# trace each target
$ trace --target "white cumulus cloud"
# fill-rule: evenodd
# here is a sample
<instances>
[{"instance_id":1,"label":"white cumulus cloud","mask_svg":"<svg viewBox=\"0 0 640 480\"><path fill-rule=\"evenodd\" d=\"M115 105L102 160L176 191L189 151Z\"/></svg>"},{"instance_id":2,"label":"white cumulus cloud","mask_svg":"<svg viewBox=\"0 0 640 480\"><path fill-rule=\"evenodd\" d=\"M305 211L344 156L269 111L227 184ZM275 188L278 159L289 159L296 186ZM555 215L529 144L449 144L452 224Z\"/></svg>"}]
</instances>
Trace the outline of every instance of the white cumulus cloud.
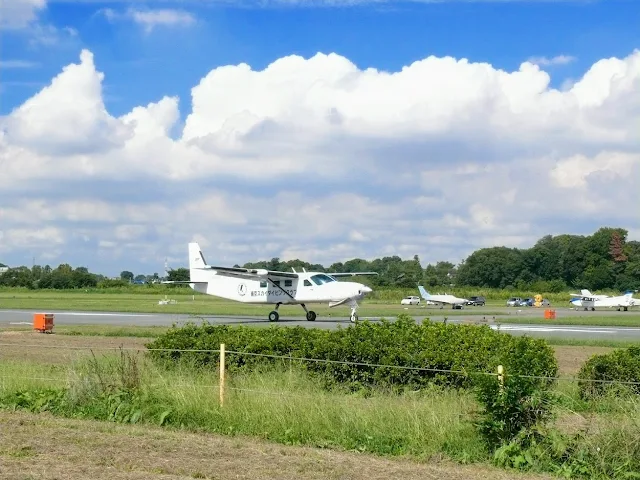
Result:
<instances>
[{"instance_id":1,"label":"white cumulus cloud","mask_svg":"<svg viewBox=\"0 0 640 480\"><path fill-rule=\"evenodd\" d=\"M293 55L277 59L261 71L244 64L215 67L192 88L191 102L169 95L116 117L104 107L102 84L108 72L100 72L91 52L83 49L78 62L65 66L50 84L0 120L0 159L4 185L0 192L0 220L3 232L0 261L11 264L24 257L26 249L48 251L51 234L57 251L70 262L89 264L117 273L129 263L157 272L166 257L186 259L186 242L199 237L211 262L240 263L256 259L301 257L314 263L397 254L410 259L416 253L425 261L460 260L476 248L498 244L526 246L547 233L590 233L604 222L640 232L640 219L621 206L639 204L636 182L640 172L640 50L623 57L601 59L564 90L551 89L549 73L529 59L513 72L465 59L430 56L394 72L361 68L341 55L319 53L309 58Z\"/></svg>"}]
</instances>

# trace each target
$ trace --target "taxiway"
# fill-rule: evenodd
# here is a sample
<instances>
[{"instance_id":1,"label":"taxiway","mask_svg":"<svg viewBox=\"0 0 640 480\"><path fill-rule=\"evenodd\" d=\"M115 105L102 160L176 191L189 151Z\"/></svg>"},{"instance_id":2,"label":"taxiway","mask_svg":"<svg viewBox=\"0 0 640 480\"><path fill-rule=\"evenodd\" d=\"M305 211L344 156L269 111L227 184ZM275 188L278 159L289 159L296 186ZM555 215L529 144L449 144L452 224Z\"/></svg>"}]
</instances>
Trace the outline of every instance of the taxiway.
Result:
<instances>
[{"instance_id":1,"label":"taxiway","mask_svg":"<svg viewBox=\"0 0 640 480\"><path fill-rule=\"evenodd\" d=\"M237 316L172 314L108 312L56 311L46 311L55 315L54 325L100 325L123 326L170 326L174 324L180 325L189 322L199 323L203 321L214 324L266 326L272 325L265 316ZM508 315L486 316L491 327L510 334L546 337L572 338L586 340L640 341L640 327L631 327L572 325L504 324L499 321ZM281 317L277 325L297 326L332 329L351 325L347 316L343 317L319 318L312 323L300 317ZM0 310L0 327L23 326L32 325L34 310ZM446 316L448 323L479 322L481 315L452 315L447 317L446 312L434 311L428 317L433 321L443 321ZM426 315L417 315L417 310L410 312L417 321L422 321ZM361 320L374 320L378 318L361 317ZM519 317L527 317L523 313Z\"/></svg>"}]
</instances>

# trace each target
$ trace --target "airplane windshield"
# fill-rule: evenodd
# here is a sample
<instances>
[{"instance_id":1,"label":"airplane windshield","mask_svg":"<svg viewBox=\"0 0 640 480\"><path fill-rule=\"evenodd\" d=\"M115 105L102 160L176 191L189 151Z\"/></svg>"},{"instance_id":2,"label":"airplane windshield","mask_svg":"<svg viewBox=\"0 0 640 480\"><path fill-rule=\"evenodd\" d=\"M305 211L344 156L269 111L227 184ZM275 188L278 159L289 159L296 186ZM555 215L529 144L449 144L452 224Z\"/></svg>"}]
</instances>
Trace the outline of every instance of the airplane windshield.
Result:
<instances>
[{"instance_id":1,"label":"airplane windshield","mask_svg":"<svg viewBox=\"0 0 640 480\"><path fill-rule=\"evenodd\" d=\"M321 285L326 283L335 282L336 280L330 276L325 274L318 274L311 277L310 277L313 282L318 285Z\"/></svg>"}]
</instances>

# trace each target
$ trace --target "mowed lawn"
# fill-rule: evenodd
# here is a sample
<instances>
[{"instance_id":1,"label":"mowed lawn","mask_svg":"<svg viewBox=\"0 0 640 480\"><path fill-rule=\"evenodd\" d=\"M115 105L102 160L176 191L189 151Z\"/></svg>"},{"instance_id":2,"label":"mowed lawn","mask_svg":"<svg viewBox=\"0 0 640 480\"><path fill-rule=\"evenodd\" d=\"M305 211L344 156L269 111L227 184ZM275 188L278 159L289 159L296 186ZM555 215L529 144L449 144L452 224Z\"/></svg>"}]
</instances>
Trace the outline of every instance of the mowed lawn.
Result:
<instances>
[{"instance_id":1,"label":"mowed lawn","mask_svg":"<svg viewBox=\"0 0 640 480\"><path fill-rule=\"evenodd\" d=\"M255 316L267 318L268 313L273 309L274 305L254 305L231 301L208 295L179 293L171 295L160 293L122 293L116 292L102 293L78 291L22 291L0 290L0 309L59 311L105 311L139 313L184 314L193 315L198 322L198 316L220 315L235 316ZM403 313L416 317L451 318L473 316L472 322L480 321L490 323L519 323L573 325L640 327L640 311L621 312L603 310L594 312L574 312L567 307L555 308L556 318L552 320L544 319L544 308L509 308L493 303L484 307L468 306L461 310L454 310L448 306L441 308L437 306L407 306L382 300L364 299L357 312L360 318L394 318ZM319 318L346 317L351 313L349 306L330 308L325 304L311 304L307 306L316 312ZM305 312L301 306L281 306L279 310L281 317L304 317ZM176 303L159 304L165 300L172 300Z\"/></svg>"},{"instance_id":2,"label":"mowed lawn","mask_svg":"<svg viewBox=\"0 0 640 480\"><path fill-rule=\"evenodd\" d=\"M44 309L55 310L100 311L205 315L251 315L266 316L275 307L271 305L250 305L201 294L189 295L181 294L167 295L167 299L176 301L175 304L159 305L160 300L165 300L165 295L156 293L151 294L74 292L62 291L42 291L22 292L0 291L0 309ZM453 310L449 307L442 308L430 306L407 306L389 303L376 303L367 299L359 305L358 313L359 317L394 317L401 313L409 313L416 316L433 315L499 315L501 310L491 307L469 307L462 310ZM308 308L313 309L319 316L328 317L334 316L343 317L349 315L350 309L347 305L333 308L320 304L309 304ZM297 316L302 317L306 314L301 306L281 306L279 310L281 316Z\"/></svg>"}]
</instances>

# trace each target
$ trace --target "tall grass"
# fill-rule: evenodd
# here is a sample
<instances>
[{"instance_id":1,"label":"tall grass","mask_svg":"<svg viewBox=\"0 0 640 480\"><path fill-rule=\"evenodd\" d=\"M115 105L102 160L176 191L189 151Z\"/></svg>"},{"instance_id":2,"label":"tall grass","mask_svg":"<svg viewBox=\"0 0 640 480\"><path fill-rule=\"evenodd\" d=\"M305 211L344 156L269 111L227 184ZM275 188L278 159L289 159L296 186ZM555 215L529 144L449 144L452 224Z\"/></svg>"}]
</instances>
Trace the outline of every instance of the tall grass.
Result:
<instances>
[{"instance_id":1,"label":"tall grass","mask_svg":"<svg viewBox=\"0 0 640 480\"><path fill-rule=\"evenodd\" d=\"M148 361L144 353L121 352L75 357L68 365L50 365L11 360L0 363L0 407L28 409L35 412L48 411L60 415L128 423L160 424L168 428L212 432L230 435L250 435L283 443L369 452L385 455L406 455L422 459L445 455L462 462L490 461L490 457L473 424L474 413L479 405L469 393L432 387L417 392L393 394L380 390L366 395L327 390L293 366L266 367L227 377L224 406L219 405L218 372L184 365L167 370ZM594 478L635 478L632 473L640 470L640 399L636 396L613 396L596 401L580 401L575 384L561 382L558 387L557 422L538 448L521 449L516 445L505 446L493 460L504 466L557 473L569 477Z\"/></svg>"},{"instance_id":2,"label":"tall grass","mask_svg":"<svg viewBox=\"0 0 640 480\"><path fill-rule=\"evenodd\" d=\"M218 373L201 369L195 370L185 367L173 370L165 370L153 365L138 354L106 354L76 362L66 370L55 370L51 381L27 379L40 376L39 367L28 364L4 366L1 373L11 379L0 385L0 405L20 404L51 405L51 410L62 415L116 421L159 424L174 428L230 434L252 435L282 443L363 451L386 455L409 455L420 459L443 453L465 462L485 460L487 454L469 419L475 407L474 399L468 394L435 389L400 396L382 392L366 397L327 391L297 369L274 369L253 372L228 378L224 406L219 405ZM26 400L16 392L43 391L41 398L34 394ZM63 402L58 395L63 389L66 393Z\"/></svg>"}]
</instances>

